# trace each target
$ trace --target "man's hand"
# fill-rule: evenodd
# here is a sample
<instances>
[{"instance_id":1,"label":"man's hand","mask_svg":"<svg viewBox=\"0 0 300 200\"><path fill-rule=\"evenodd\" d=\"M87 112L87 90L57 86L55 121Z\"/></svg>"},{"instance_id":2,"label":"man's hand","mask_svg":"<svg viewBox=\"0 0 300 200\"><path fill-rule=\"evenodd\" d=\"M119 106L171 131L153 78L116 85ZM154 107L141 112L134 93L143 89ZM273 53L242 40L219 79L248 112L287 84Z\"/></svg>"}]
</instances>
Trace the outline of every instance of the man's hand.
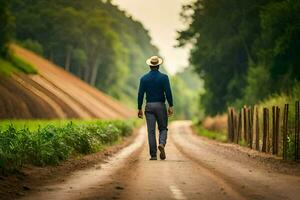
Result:
<instances>
[{"instance_id":1,"label":"man's hand","mask_svg":"<svg viewBox=\"0 0 300 200\"><path fill-rule=\"evenodd\" d=\"M168 116L174 115L173 114L173 107L169 107L168 110Z\"/></svg>"},{"instance_id":2,"label":"man's hand","mask_svg":"<svg viewBox=\"0 0 300 200\"><path fill-rule=\"evenodd\" d=\"M138 112L138 117L142 119L143 119L143 113L142 109L139 109Z\"/></svg>"}]
</instances>

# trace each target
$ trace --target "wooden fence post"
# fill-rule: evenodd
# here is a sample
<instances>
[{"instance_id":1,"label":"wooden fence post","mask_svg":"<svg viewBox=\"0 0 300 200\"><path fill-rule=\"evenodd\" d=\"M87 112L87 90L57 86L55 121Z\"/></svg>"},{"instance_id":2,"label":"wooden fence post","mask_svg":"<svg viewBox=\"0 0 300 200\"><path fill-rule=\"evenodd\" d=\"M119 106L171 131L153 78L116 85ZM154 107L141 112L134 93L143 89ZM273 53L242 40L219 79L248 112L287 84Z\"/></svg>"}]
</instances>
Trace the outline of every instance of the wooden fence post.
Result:
<instances>
[{"instance_id":1,"label":"wooden fence post","mask_svg":"<svg viewBox=\"0 0 300 200\"><path fill-rule=\"evenodd\" d=\"M237 142L238 140L238 118L237 113L234 109L234 133L233 142L235 143L239 143Z\"/></svg>"},{"instance_id":2,"label":"wooden fence post","mask_svg":"<svg viewBox=\"0 0 300 200\"><path fill-rule=\"evenodd\" d=\"M266 108L263 108L263 141L262 148L262 152L266 152Z\"/></svg>"},{"instance_id":3,"label":"wooden fence post","mask_svg":"<svg viewBox=\"0 0 300 200\"><path fill-rule=\"evenodd\" d=\"M237 130L236 129L237 124L236 119L237 121L235 114L236 116L234 108L230 107L228 109L228 139L227 137L229 143L230 142L235 142L236 134Z\"/></svg>"},{"instance_id":4,"label":"wooden fence post","mask_svg":"<svg viewBox=\"0 0 300 200\"><path fill-rule=\"evenodd\" d=\"M256 133L255 131L256 139L255 141L256 145L256 150L258 150L259 152L260 148L259 144L260 138L260 132L259 125L260 127L259 122L259 110L257 105L255 108L255 126L256 124L255 129Z\"/></svg>"},{"instance_id":5,"label":"wooden fence post","mask_svg":"<svg viewBox=\"0 0 300 200\"><path fill-rule=\"evenodd\" d=\"M287 138L288 140L288 116L289 104L285 104L284 110L283 123L283 159L286 160L287 160L287 155L288 143Z\"/></svg>"},{"instance_id":6,"label":"wooden fence post","mask_svg":"<svg viewBox=\"0 0 300 200\"><path fill-rule=\"evenodd\" d=\"M280 109L277 105L276 107L276 111L275 114L276 112L275 125L276 123L275 128L275 145L274 150L275 148L275 154L277 154L278 156L279 152L279 143L280 139L279 141L280 134L279 136L280 130Z\"/></svg>"},{"instance_id":7,"label":"wooden fence post","mask_svg":"<svg viewBox=\"0 0 300 200\"><path fill-rule=\"evenodd\" d=\"M276 154L276 110L275 106L272 106L272 154Z\"/></svg>"},{"instance_id":8,"label":"wooden fence post","mask_svg":"<svg viewBox=\"0 0 300 200\"><path fill-rule=\"evenodd\" d=\"M241 139L242 125L242 112L240 111L238 116L238 120L237 135L237 143L236 141L237 145Z\"/></svg>"},{"instance_id":9,"label":"wooden fence post","mask_svg":"<svg viewBox=\"0 0 300 200\"><path fill-rule=\"evenodd\" d=\"M267 107L267 145L266 143L267 147L267 151L268 153L270 151L269 146L270 148L269 143L270 145L269 137L270 139L270 134L269 129L270 125L269 121L270 123L269 116L269 110Z\"/></svg>"},{"instance_id":10,"label":"wooden fence post","mask_svg":"<svg viewBox=\"0 0 300 200\"><path fill-rule=\"evenodd\" d=\"M295 148L295 161L300 159L299 153L300 155L299 148L300 148L299 143L300 142L299 139L299 134L300 130L299 132L300 126L299 112L300 110L299 105L299 101L296 101L295 106L295 146L294 144Z\"/></svg>"},{"instance_id":11,"label":"wooden fence post","mask_svg":"<svg viewBox=\"0 0 300 200\"><path fill-rule=\"evenodd\" d=\"M233 142L234 142L235 127L234 124L234 110L235 109L231 108L231 114L230 112L231 116L231 137L230 141Z\"/></svg>"},{"instance_id":12,"label":"wooden fence post","mask_svg":"<svg viewBox=\"0 0 300 200\"><path fill-rule=\"evenodd\" d=\"M231 134L231 122L230 124L231 120L231 114L230 107L228 108L227 123L227 138L228 142L230 142Z\"/></svg>"},{"instance_id":13,"label":"wooden fence post","mask_svg":"<svg viewBox=\"0 0 300 200\"><path fill-rule=\"evenodd\" d=\"M247 136L248 132L247 119L247 108L245 105L243 108L243 130L244 128L243 133L243 137L245 138L243 138L246 143L248 142L248 138Z\"/></svg>"},{"instance_id":14,"label":"wooden fence post","mask_svg":"<svg viewBox=\"0 0 300 200\"><path fill-rule=\"evenodd\" d=\"M249 107L248 110L248 115L247 119L248 123L247 126L248 124L248 147L252 149L253 137L253 112L251 107Z\"/></svg>"},{"instance_id":15,"label":"wooden fence post","mask_svg":"<svg viewBox=\"0 0 300 200\"><path fill-rule=\"evenodd\" d=\"M263 139L262 152L267 152L267 146L269 131L269 112L268 108L264 108L263 111Z\"/></svg>"}]
</instances>

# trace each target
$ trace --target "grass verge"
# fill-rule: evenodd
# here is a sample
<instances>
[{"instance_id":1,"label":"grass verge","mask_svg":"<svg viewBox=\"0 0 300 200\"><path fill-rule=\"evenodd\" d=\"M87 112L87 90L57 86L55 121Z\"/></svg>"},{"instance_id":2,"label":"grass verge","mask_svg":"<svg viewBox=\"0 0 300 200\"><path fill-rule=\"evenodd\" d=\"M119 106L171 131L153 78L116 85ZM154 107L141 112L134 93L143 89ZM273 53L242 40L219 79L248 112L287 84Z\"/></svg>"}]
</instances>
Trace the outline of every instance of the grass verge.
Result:
<instances>
[{"instance_id":1,"label":"grass verge","mask_svg":"<svg viewBox=\"0 0 300 200\"><path fill-rule=\"evenodd\" d=\"M203 127L200 125L195 125L194 123L193 128L193 129L198 135L209 138L210 139L215 140L221 142L227 142L227 137L225 133L223 133L215 131L208 130Z\"/></svg>"},{"instance_id":2,"label":"grass verge","mask_svg":"<svg viewBox=\"0 0 300 200\"><path fill-rule=\"evenodd\" d=\"M55 165L68 158L72 155L82 154L83 155L93 153L102 150L105 146L114 144L122 138L131 135L136 122L131 120L125 121L118 120L110 121L71 121L64 120L59 123L58 119L57 121L50 121L47 125L46 121L27 121L28 126L20 127L21 121L11 121L10 126L7 122L1 123L0 132L0 170L2 174L18 170L25 164L30 164L38 166Z\"/></svg>"},{"instance_id":3,"label":"grass verge","mask_svg":"<svg viewBox=\"0 0 300 200\"><path fill-rule=\"evenodd\" d=\"M0 75L6 76L10 76L13 73L18 72L22 72L26 74L36 74L38 73L36 69L33 66L22 59L14 55L11 55L8 59L0 58Z\"/></svg>"},{"instance_id":4,"label":"grass verge","mask_svg":"<svg viewBox=\"0 0 300 200\"><path fill-rule=\"evenodd\" d=\"M3 59L4 58L0 58L0 75L7 76L8 76L14 72L18 71L16 69L11 62L8 61Z\"/></svg>"}]
</instances>

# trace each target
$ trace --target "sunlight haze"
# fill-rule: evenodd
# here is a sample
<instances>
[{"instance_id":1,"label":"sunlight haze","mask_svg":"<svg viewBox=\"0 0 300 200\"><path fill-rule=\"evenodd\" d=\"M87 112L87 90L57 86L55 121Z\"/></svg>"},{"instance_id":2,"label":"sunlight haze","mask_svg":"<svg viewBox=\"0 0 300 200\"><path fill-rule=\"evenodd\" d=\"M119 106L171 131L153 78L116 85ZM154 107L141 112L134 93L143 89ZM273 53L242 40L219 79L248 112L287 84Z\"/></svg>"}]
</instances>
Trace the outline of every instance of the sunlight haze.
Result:
<instances>
[{"instance_id":1,"label":"sunlight haze","mask_svg":"<svg viewBox=\"0 0 300 200\"><path fill-rule=\"evenodd\" d=\"M135 19L141 22L147 30L149 30L152 41L154 45L158 47L161 55L164 59L164 65L169 73L173 74L179 71L188 66L188 56L189 52L188 48L176 48L174 47L177 43L176 39L177 35L176 31L181 29L185 26L180 19L179 13L180 14L182 5L188 2L188 0L163 0L165 1L157 0L148 1L136 0L113 0L112 2L117 5L118 5L120 9L124 10Z\"/></svg>"}]
</instances>

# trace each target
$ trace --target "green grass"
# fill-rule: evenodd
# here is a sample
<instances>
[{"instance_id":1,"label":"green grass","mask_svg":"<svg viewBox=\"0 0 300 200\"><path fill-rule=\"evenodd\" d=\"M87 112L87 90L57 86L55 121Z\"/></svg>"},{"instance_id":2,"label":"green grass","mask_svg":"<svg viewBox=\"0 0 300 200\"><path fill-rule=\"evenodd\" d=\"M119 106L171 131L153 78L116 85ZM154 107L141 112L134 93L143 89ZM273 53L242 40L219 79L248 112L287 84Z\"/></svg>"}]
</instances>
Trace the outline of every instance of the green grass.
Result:
<instances>
[{"instance_id":1,"label":"green grass","mask_svg":"<svg viewBox=\"0 0 300 200\"><path fill-rule=\"evenodd\" d=\"M94 124L99 122L103 122L103 120L93 119L86 120L78 119L55 119L53 120L0 120L0 130L7 129L12 125L16 130L28 129L31 131L36 131L39 129L44 128L50 125L52 125L56 127L62 127L70 123L77 125L85 125ZM136 127L140 126L143 122L143 120L130 119L126 120L126 124L128 124L134 127ZM119 123L117 122L123 123L123 120L114 120L112 121L106 120L106 122L110 122Z\"/></svg>"},{"instance_id":2,"label":"green grass","mask_svg":"<svg viewBox=\"0 0 300 200\"><path fill-rule=\"evenodd\" d=\"M1 58L0 59L0 75L7 76L8 76L14 72L18 71L17 70L14 65L10 62Z\"/></svg>"},{"instance_id":3,"label":"green grass","mask_svg":"<svg viewBox=\"0 0 300 200\"><path fill-rule=\"evenodd\" d=\"M11 61L13 64L18 70L27 74L37 74L38 72L35 68L35 67L28 63L24 60L21 58L17 56L13 55L11 59Z\"/></svg>"},{"instance_id":4,"label":"green grass","mask_svg":"<svg viewBox=\"0 0 300 200\"><path fill-rule=\"evenodd\" d=\"M198 135L209 138L210 139L215 140L221 142L227 142L227 135L224 133L208 130L204 128L200 125L193 125L193 129L195 130Z\"/></svg>"},{"instance_id":5,"label":"green grass","mask_svg":"<svg viewBox=\"0 0 300 200\"><path fill-rule=\"evenodd\" d=\"M20 130L26 128L27 130L27 128L31 131L36 131L40 128L43 128L47 126L52 125L56 127L62 127L68 124L68 123L72 123L76 125L82 125L87 124L85 125L96 123L100 121L100 120L93 119L89 120L84 120L76 119L70 120L60 119L57 119L53 120L0 120L0 129L7 129L11 124L16 130Z\"/></svg>"},{"instance_id":6,"label":"green grass","mask_svg":"<svg viewBox=\"0 0 300 200\"><path fill-rule=\"evenodd\" d=\"M262 123L263 107L267 107L269 109L270 115L270 119L271 121L272 106L279 106L280 110L280 122L282 127L283 114L284 106L287 102L289 105L288 126L289 127L288 132L288 137L287 146L288 144L287 152L287 156L288 160L293 160L295 155L294 149L295 141L294 131L295 123L295 102L300 100L300 82L297 82L294 87L295 88L291 89L289 94L275 94L260 102L258 105L260 109L260 118L261 116L260 124L261 122L260 127L262 127ZM280 142L279 153L279 155L282 155L282 139ZM284 137L283 136L281 130L280 132L280 138Z\"/></svg>"},{"instance_id":7,"label":"green grass","mask_svg":"<svg viewBox=\"0 0 300 200\"><path fill-rule=\"evenodd\" d=\"M6 173L18 170L25 164L30 164L39 166L52 165L58 164L62 161L67 159L72 155L82 155L96 152L102 150L105 146L114 144L124 137L131 135L133 128L138 124L133 120L122 121L120 120L109 121L89 120L52 120L48 121L44 120L30 121L15 120L9 121L1 121L0 132L0 173Z\"/></svg>"},{"instance_id":8,"label":"green grass","mask_svg":"<svg viewBox=\"0 0 300 200\"><path fill-rule=\"evenodd\" d=\"M6 76L10 76L12 73L21 72L25 73L26 74L37 74L37 71L33 66L22 59L14 55L7 59L0 58L0 75Z\"/></svg>"}]
</instances>

